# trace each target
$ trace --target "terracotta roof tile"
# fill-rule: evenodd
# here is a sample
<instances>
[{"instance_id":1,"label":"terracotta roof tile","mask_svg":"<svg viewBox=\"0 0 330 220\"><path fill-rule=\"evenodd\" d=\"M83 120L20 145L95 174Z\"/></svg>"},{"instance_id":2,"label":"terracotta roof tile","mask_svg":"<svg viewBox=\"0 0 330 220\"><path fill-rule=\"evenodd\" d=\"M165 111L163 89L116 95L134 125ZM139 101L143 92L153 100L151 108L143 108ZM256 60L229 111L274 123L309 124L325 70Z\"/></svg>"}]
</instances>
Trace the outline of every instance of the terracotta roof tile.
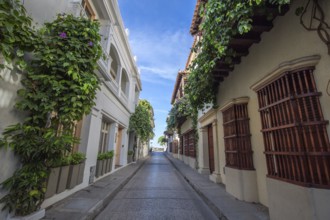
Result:
<instances>
[{"instance_id":1,"label":"terracotta roof tile","mask_svg":"<svg viewBox=\"0 0 330 220\"><path fill-rule=\"evenodd\" d=\"M201 22L201 18L199 14L199 12L201 4L205 3L208 1L206 0L197 0L196 6L195 8L193 17L190 29L190 33L193 35L194 35L198 32L199 26Z\"/></svg>"}]
</instances>

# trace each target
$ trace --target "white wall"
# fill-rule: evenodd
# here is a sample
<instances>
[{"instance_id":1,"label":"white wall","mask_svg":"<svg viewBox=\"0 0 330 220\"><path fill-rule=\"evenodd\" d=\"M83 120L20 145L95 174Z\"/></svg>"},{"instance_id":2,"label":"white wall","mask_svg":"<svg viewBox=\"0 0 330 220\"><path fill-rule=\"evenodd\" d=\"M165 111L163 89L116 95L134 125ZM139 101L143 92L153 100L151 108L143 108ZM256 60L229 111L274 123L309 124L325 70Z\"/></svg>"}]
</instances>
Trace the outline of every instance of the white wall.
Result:
<instances>
[{"instance_id":1,"label":"white wall","mask_svg":"<svg viewBox=\"0 0 330 220\"><path fill-rule=\"evenodd\" d=\"M110 45L113 44L116 48L120 58L121 67L126 69L129 79L129 94L128 99L121 97L120 88L115 88L111 82L105 82L104 74L109 74L110 70L110 64L108 59L106 62L99 62L99 69L96 73L103 83L101 86L101 90L97 92L96 104L92 110L91 114L84 118L81 136L80 151L84 152L87 156L83 183L71 190L67 190L48 199L43 203L42 207L47 207L75 192L89 185L90 168L95 166L98 152L101 125L102 119L106 118L111 120L117 127L120 126L123 130L122 143L120 163L125 166L127 162L128 139L127 130L130 116L135 110L135 102L141 89L140 77L125 33L117 2L116 0L106 0L104 1L91 1L97 19L100 19L102 24L109 24L111 21L111 28L109 29L108 36L102 36L108 38L107 44L103 48L105 53L109 54ZM0 134L9 125L21 121L24 117L24 113L13 110L13 106L16 101L16 92L20 87L20 75L14 74L7 72L0 72L5 81L0 80ZM28 13L32 17L37 26L41 26L45 22L49 22L56 18L57 13L72 13L78 16L81 9L79 5L80 1L66 0L29 0L23 1ZM9 150L0 149L0 182L10 177L19 164L17 160ZM114 149L114 135L109 138L109 150ZM4 212L0 212L0 219L6 218ZM0 191L0 197L6 192ZM78 3L73 5L72 1ZM137 92L134 91L137 87ZM111 135L114 132L110 131Z\"/></svg>"}]
</instances>

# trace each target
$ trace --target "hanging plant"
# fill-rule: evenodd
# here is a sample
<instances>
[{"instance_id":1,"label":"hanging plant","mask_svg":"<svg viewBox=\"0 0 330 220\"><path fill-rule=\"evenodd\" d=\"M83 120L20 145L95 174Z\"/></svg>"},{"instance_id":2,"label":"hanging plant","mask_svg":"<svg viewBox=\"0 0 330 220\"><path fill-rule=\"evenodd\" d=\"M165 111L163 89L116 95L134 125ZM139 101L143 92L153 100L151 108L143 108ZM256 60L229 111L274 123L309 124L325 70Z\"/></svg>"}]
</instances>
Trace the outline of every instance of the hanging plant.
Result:
<instances>
[{"instance_id":1,"label":"hanging plant","mask_svg":"<svg viewBox=\"0 0 330 220\"><path fill-rule=\"evenodd\" d=\"M7 64L17 64L23 70L26 66L25 60L23 59L24 51L32 51L36 42L38 39L38 37L33 30L31 26L32 20L29 16L27 16L25 8L21 5L19 0L1 0L0 3L0 56L4 56L3 57ZM0 70L6 67L4 63L0 63ZM14 63L11 62L14 61Z\"/></svg>"},{"instance_id":2,"label":"hanging plant","mask_svg":"<svg viewBox=\"0 0 330 220\"><path fill-rule=\"evenodd\" d=\"M231 38L237 34L241 35L250 31L252 26L252 17L254 9L257 7L263 8L267 4L275 4L280 6L285 4L289 4L291 0L251 0L247 1L235 0L208 0L207 3L203 3L200 9L200 15L202 18L202 22L199 27L199 30L202 36L200 41L198 42L193 50L199 54L196 57L189 68L190 74L189 74L186 89L192 108L197 109L203 109L206 104L216 104L216 93L218 89L218 84L214 81L212 73L213 70L217 61L224 60L231 66L231 61L236 55L234 51L228 47Z\"/></svg>"},{"instance_id":3,"label":"hanging plant","mask_svg":"<svg viewBox=\"0 0 330 220\"><path fill-rule=\"evenodd\" d=\"M46 23L44 28L37 32L39 39L34 45L34 57L27 67L22 81L23 89L18 91L19 101L16 105L17 109L27 112L28 115L24 122L11 126L6 129L0 142L0 146L10 147L22 162L22 168L16 171L12 176L1 185L10 192L0 199L0 203L5 203L4 208L10 211L15 211L16 215L27 215L39 209L44 199L46 188L46 183L50 168L54 161L71 151L72 146L79 141L73 135L74 122L82 119L83 115L88 114L94 104L96 92L99 87L98 80L94 72L102 53L100 44L99 23L91 20L62 14L58 16L56 20L50 23Z\"/></svg>"}]
</instances>

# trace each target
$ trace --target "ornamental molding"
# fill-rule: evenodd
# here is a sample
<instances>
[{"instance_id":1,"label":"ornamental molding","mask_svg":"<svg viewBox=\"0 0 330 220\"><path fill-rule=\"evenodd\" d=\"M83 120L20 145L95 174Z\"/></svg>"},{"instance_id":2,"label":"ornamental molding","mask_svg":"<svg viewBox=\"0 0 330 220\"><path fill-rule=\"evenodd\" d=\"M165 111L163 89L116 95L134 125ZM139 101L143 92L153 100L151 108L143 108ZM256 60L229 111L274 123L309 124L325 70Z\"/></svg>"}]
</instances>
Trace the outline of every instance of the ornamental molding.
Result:
<instances>
[{"instance_id":1,"label":"ornamental molding","mask_svg":"<svg viewBox=\"0 0 330 220\"><path fill-rule=\"evenodd\" d=\"M267 74L250 86L250 89L257 91L265 85L273 81L281 76L286 72L309 67L315 67L318 63L322 56L318 55L310 55L312 56L307 56L288 61L283 62L280 64Z\"/></svg>"},{"instance_id":2,"label":"ornamental molding","mask_svg":"<svg viewBox=\"0 0 330 220\"><path fill-rule=\"evenodd\" d=\"M235 98L230 100L226 102L225 103L225 104L220 107L219 110L222 112L226 110L234 105L240 104L244 104L248 103L249 99L249 97L238 97L240 98Z\"/></svg>"},{"instance_id":3,"label":"ornamental molding","mask_svg":"<svg viewBox=\"0 0 330 220\"><path fill-rule=\"evenodd\" d=\"M213 123L215 121L217 121L217 113L218 109L217 108L213 108L208 111L202 116L198 119L198 120L201 125L201 127L203 127Z\"/></svg>"}]
</instances>

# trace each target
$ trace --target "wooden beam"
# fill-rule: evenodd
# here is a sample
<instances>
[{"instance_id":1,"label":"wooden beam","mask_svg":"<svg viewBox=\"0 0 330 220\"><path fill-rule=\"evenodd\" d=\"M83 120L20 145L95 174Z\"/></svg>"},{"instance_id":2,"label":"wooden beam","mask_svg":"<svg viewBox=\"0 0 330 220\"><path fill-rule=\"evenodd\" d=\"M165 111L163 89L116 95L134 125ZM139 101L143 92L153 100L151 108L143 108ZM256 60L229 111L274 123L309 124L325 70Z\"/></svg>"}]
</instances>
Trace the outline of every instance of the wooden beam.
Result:
<instances>
[{"instance_id":1,"label":"wooden beam","mask_svg":"<svg viewBox=\"0 0 330 220\"><path fill-rule=\"evenodd\" d=\"M254 43L258 43L260 42L260 38L258 39L248 38L244 38L244 36L240 37L238 37L231 39L229 45L232 46L236 46L234 45L241 46L250 46Z\"/></svg>"},{"instance_id":2,"label":"wooden beam","mask_svg":"<svg viewBox=\"0 0 330 220\"><path fill-rule=\"evenodd\" d=\"M214 71L212 72L213 76L222 77L226 77L230 74L229 73L228 71Z\"/></svg>"},{"instance_id":3,"label":"wooden beam","mask_svg":"<svg viewBox=\"0 0 330 220\"><path fill-rule=\"evenodd\" d=\"M224 61L226 60L226 58L220 59L222 60L217 61L217 64L221 65L230 64L235 64L233 65L238 64L241 62L241 58L239 57L231 57L231 62Z\"/></svg>"},{"instance_id":4,"label":"wooden beam","mask_svg":"<svg viewBox=\"0 0 330 220\"><path fill-rule=\"evenodd\" d=\"M217 64L214 69L215 72L229 72L233 70L234 68L231 66L227 64Z\"/></svg>"}]
</instances>

